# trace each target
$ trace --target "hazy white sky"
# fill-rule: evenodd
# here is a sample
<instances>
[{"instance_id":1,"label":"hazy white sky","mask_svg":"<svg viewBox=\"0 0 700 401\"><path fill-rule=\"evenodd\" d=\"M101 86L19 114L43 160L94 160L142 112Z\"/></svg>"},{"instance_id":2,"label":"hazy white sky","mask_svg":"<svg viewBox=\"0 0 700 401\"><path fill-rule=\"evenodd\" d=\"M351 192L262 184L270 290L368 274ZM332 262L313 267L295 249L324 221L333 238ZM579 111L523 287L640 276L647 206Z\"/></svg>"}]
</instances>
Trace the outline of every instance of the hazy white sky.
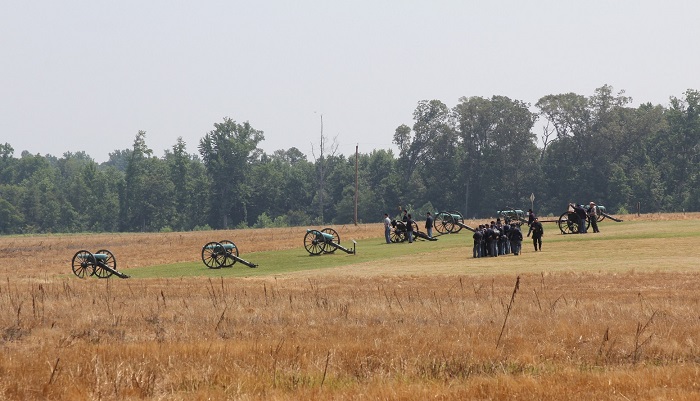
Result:
<instances>
[{"instance_id":1,"label":"hazy white sky","mask_svg":"<svg viewBox=\"0 0 700 401\"><path fill-rule=\"evenodd\" d=\"M0 143L10 142L17 158L24 149L34 154L61 156L65 151L85 151L100 163L114 150L131 148L137 131L144 129L148 146L160 157L182 137L189 153L196 153L199 140L225 117L250 124L266 136L261 146L267 153L296 146L312 160L311 147L319 142L321 113L324 121L324 134L330 139L337 137L340 153L351 155L357 143L362 154L375 148L392 149L393 132L399 124L413 125L412 114L419 100L438 99L453 108L461 96L504 96L534 104L543 95L572 92L587 96L606 83L634 98L634 104L649 102L666 105L670 96L682 97L684 90L700 88L700 2L673 0L543 1L373 0L221 1L85 0L37 1L3 0L0 4Z\"/></svg>"}]
</instances>

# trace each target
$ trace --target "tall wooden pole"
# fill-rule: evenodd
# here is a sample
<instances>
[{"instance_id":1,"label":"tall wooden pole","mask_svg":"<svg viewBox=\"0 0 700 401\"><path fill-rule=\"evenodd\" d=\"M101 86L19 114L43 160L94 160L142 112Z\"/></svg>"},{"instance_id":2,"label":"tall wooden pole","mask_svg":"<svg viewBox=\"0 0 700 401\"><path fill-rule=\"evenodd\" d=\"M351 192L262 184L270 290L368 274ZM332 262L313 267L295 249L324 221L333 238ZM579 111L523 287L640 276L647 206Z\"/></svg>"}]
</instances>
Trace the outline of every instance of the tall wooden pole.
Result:
<instances>
[{"instance_id":1,"label":"tall wooden pole","mask_svg":"<svg viewBox=\"0 0 700 401\"><path fill-rule=\"evenodd\" d=\"M355 166L355 190L354 211L354 222L357 227L358 223L358 170L358 149L359 145L356 145L356 152L355 157L356 161Z\"/></svg>"},{"instance_id":2,"label":"tall wooden pole","mask_svg":"<svg viewBox=\"0 0 700 401\"><path fill-rule=\"evenodd\" d=\"M323 116L321 113L320 118L321 137L320 140L320 159L319 166L320 170L319 193L320 215L320 221L322 225L324 222L324 213L323 215L324 205L323 193L324 191L324 179L325 181L324 172L324 163L325 165L324 156L324 146L323 123Z\"/></svg>"}]
</instances>

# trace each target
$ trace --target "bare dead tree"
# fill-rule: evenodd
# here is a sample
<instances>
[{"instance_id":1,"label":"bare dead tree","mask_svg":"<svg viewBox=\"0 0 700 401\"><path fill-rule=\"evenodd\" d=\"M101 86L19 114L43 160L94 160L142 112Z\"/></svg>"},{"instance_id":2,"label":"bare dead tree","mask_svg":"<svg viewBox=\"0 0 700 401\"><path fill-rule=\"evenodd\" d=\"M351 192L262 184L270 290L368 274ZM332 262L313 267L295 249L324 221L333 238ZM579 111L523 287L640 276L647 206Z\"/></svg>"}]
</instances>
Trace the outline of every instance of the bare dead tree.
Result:
<instances>
[{"instance_id":1,"label":"bare dead tree","mask_svg":"<svg viewBox=\"0 0 700 401\"><path fill-rule=\"evenodd\" d=\"M311 143L312 149L312 155L318 167L318 198L320 213L320 222L324 223L324 202L325 180L327 157L325 155L327 150L326 145L327 139L324 135L323 128L323 116L321 113L320 118L320 137L319 154L317 158L316 151L313 143ZM335 156L338 148L337 137L336 135L330 147L329 152L331 157Z\"/></svg>"},{"instance_id":2,"label":"bare dead tree","mask_svg":"<svg viewBox=\"0 0 700 401\"><path fill-rule=\"evenodd\" d=\"M540 157L540 163L543 159L548 145L556 138L550 138L555 134L556 130L555 128L550 128L550 123L548 120L547 123L542 129L542 134L541 138L543 146Z\"/></svg>"}]
</instances>

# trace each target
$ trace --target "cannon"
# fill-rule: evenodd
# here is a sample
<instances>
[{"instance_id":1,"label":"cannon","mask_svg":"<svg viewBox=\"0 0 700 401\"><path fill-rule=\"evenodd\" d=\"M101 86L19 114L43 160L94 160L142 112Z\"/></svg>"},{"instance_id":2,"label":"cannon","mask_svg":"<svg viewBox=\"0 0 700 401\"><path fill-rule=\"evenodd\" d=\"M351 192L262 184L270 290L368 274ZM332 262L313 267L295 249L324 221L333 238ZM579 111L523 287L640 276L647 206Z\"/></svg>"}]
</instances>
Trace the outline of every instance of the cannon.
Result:
<instances>
[{"instance_id":1,"label":"cannon","mask_svg":"<svg viewBox=\"0 0 700 401\"><path fill-rule=\"evenodd\" d=\"M528 222L528 218L527 213L519 209L510 208L503 210L498 210L497 215L505 221L518 222L522 224L526 224Z\"/></svg>"},{"instance_id":2,"label":"cannon","mask_svg":"<svg viewBox=\"0 0 700 401\"><path fill-rule=\"evenodd\" d=\"M578 233L579 229L580 220L575 212L570 212L568 210L562 213L557 221L558 226L562 234L567 234ZM597 204L598 214L596 221L601 223L606 217L616 222L622 222L623 220L607 214L604 206L598 205ZM590 222L587 218L585 222L587 230L590 226ZM580 205L587 211L591 205Z\"/></svg>"},{"instance_id":3,"label":"cannon","mask_svg":"<svg viewBox=\"0 0 700 401\"><path fill-rule=\"evenodd\" d=\"M217 269L223 267L232 267L237 261L249 267L254 268L258 266L258 265L245 260L239 257L239 249L231 240L223 240L218 242L210 242L204 245L201 252L202 260L206 266L212 269Z\"/></svg>"},{"instance_id":4,"label":"cannon","mask_svg":"<svg viewBox=\"0 0 700 401\"><path fill-rule=\"evenodd\" d=\"M129 278L129 276L115 269L117 265L115 256L108 250L102 249L94 253L84 250L77 251L72 260L72 270L75 275L80 278L84 278L88 276L95 276L99 278L108 278L113 275L122 278Z\"/></svg>"},{"instance_id":5,"label":"cannon","mask_svg":"<svg viewBox=\"0 0 700 401\"><path fill-rule=\"evenodd\" d=\"M616 222L622 222L623 220L615 217L607 213L605 207L601 205L597 205L598 216L597 217L596 221L599 222L603 221L606 218ZM584 205L584 208L588 211L590 205Z\"/></svg>"},{"instance_id":6,"label":"cannon","mask_svg":"<svg viewBox=\"0 0 700 401\"><path fill-rule=\"evenodd\" d=\"M399 220L393 220L391 222L392 230L390 234L390 239L392 243L398 243L406 241L408 239L407 234L407 229L406 222ZM414 220L412 223L413 231L414 233L418 231L418 225Z\"/></svg>"},{"instance_id":7,"label":"cannon","mask_svg":"<svg viewBox=\"0 0 700 401\"><path fill-rule=\"evenodd\" d=\"M333 253L338 249L349 254L356 254L355 245L356 247L356 243L353 239L353 247L351 250L340 245L340 238L336 230L329 228L325 228L321 230L308 229L304 237L304 244L305 248L312 256L321 254L322 253Z\"/></svg>"},{"instance_id":8,"label":"cannon","mask_svg":"<svg viewBox=\"0 0 700 401\"><path fill-rule=\"evenodd\" d=\"M461 231L463 228L474 232L475 229L464 224L464 217L459 211L444 211L435 213L434 226L436 231L441 234L457 233Z\"/></svg>"},{"instance_id":9,"label":"cannon","mask_svg":"<svg viewBox=\"0 0 700 401\"><path fill-rule=\"evenodd\" d=\"M391 222L392 230L390 234L390 239L392 243L398 243L406 241L408 238L406 222L397 220L392 220ZM437 241L437 238L433 237L430 237L425 233L419 230L416 222L412 221L413 232L414 238L418 239L418 238L430 241Z\"/></svg>"},{"instance_id":10,"label":"cannon","mask_svg":"<svg viewBox=\"0 0 700 401\"><path fill-rule=\"evenodd\" d=\"M578 233L579 231L580 217L574 212L565 211L559 218L557 222L559 228L562 234L569 234ZM587 230L590 223L586 218L586 228Z\"/></svg>"}]
</instances>

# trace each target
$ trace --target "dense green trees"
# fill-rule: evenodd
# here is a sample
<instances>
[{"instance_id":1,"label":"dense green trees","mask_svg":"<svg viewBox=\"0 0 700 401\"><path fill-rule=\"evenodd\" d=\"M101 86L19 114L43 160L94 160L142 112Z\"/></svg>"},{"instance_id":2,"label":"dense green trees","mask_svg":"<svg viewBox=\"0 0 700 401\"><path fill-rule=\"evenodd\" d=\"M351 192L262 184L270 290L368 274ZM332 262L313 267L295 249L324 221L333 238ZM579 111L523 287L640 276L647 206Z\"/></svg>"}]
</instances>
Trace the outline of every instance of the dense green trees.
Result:
<instances>
[{"instance_id":1,"label":"dense green trees","mask_svg":"<svg viewBox=\"0 0 700 401\"><path fill-rule=\"evenodd\" d=\"M467 217L491 217L498 207L528 208L530 193L536 193L536 208L539 214L559 214L570 200L579 203L595 200L614 212L633 211L639 202L644 212L700 211L700 92L688 89L681 98L671 97L668 107L646 103L631 108L631 99L606 84L589 96L570 93L543 96L534 106L503 96L461 98L452 108L439 100L419 101L411 124L398 125L392 137L400 153L380 149L349 156L326 152L312 162L296 147L267 154L258 148L265 135L248 124L226 118L200 139L197 155L190 153L181 137L161 158L153 154L144 131L137 132L131 149L116 150L100 165L84 152L66 153L61 157L33 155L24 152L17 158L10 143L0 144L0 234L51 232L193 230L211 228L339 224L353 223L355 206L355 163L358 167L358 217L361 222L379 221L384 211L396 216L404 206L420 217L428 210L460 209Z\"/></svg>"},{"instance_id":2,"label":"dense green trees","mask_svg":"<svg viewBox=\"0 0 700 401\"><path fill-rule=\"evenodd\" d=\"M211 179L209 189L210 212L209 221L213 228L230 228L229 218L233 218L233 225L248 224L248 213L247 209L250 199L252 188L248 179L251 171L251 165L256 159L260 152L257 148L258 143L264 139L263 133L252 128L249 123L240 124L226 117L223 122L214 124L215 129L206 134L200 141L199 150L208 174Z\"/></svg>"}]
</instances>

